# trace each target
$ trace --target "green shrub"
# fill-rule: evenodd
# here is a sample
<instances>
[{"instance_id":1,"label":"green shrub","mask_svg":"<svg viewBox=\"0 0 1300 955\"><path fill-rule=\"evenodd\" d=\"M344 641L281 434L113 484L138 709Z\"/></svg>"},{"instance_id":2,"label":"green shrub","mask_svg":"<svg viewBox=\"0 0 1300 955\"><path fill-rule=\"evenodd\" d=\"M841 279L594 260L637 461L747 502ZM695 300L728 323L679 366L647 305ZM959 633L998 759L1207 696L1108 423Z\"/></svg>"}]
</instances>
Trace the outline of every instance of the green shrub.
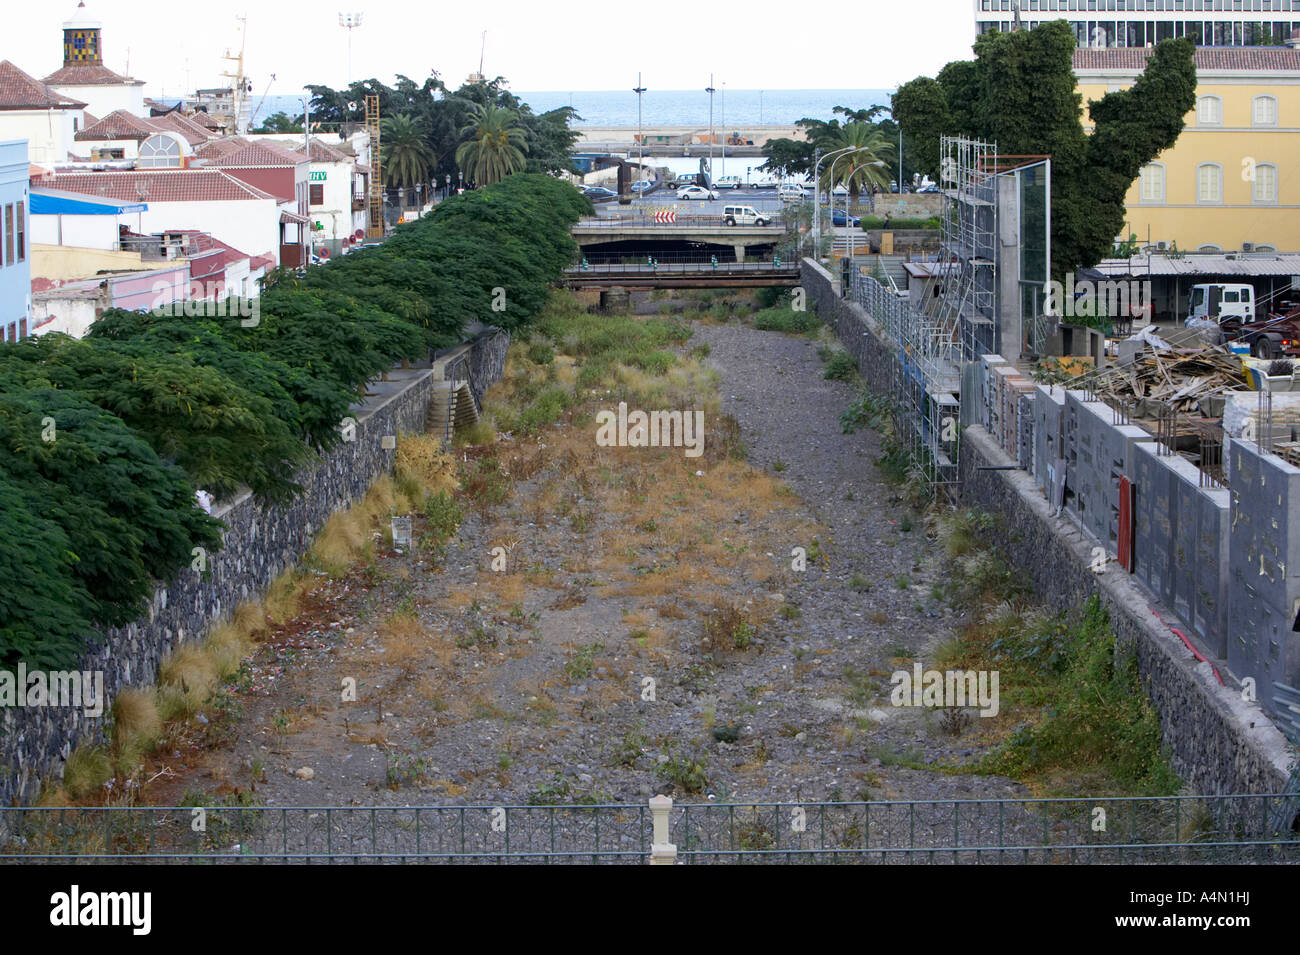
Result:
<instances>
[{"instance_id":1,"label":"green shrub","mask_svg":"<svg viewBox=\"0 0 1300 955\"><path fill-rule=\"evenodd\" d=\"M798 311L788 308L775 307L759 311L754 317L754 327L759 330L768 330L784 332L790 334L808 334L816 330L819 323L812 313L805 311Z\"/></svg>"}]
</instances>

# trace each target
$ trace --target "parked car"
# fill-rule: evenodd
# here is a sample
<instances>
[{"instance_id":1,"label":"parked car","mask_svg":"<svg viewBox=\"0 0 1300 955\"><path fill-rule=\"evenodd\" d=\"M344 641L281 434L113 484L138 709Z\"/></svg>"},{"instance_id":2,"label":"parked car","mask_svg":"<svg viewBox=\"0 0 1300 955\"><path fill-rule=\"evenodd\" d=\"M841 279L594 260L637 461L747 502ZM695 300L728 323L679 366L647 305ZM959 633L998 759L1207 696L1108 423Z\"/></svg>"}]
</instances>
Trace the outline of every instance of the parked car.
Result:
<instances>
[{"instance_id":1,"label":"parked car","mask_svg":"<svg viewBox=\"0 0 1300 955\"><path fill-rule=\"evenodd\" d=\"M774 176L764 173L753 179L750 184L751 188L760 189L771 189L776 188L780 185L780 181Z\"/></svg>"},{"instance_id":2,"label":"parked car","mask_svg":"<svg viewBox=\"0 0 1300 955\"><path fill-rule=\"evenodd\" d=\"M592 186L584 189L584 194L590 199L597 200L613 198L617 197L617 193L607 188L598 186Z\"/></svg>"},{"instance_id":3,"label":"parked car","mask_svg":"<svg viewBox=\"0 0 1300 955\"><path fill-rule=\"evenodd\" d=\"M755 210L752 206L742 205L726 205L723 210L723 221L727 226L746 225L765 226L771 223L771 218Z\"/></svg>"},{"instance_id":4,"label":"parked car","mask_svg":"<svg viewBox=\"0 0 1300 955\"><path fill-rule=\"evenodd\" d=\"M672 184L678 188L683 188L697 184L698 174L692 173L688 174L679 174Z\"/></svg>"},{"instance_id":5,"label":"parked car","mask_svg":"<svg viewBox=\"0 0 1300 955\"><path fill-rule=\"evenodd\" d=\"M718 191L706 189L700 186L692 185L678 191L677 196L678 200L716 200L719 196Z\"/></svg>"},{"instance_id":6,"label":"parked car","mask_svg":"<svg viewBox=\"0 0 1300 955\"><path fill-rule=\"evenodd\" d=\"M649 180L639 180L632 183L630 187L631 191L635 193L641 193L649 189L653 184L653 182Z\"/></svg>"},{"instance_id":7,"label":"parked car","mask_svg":"<svg viewBox=\"0 0 1300 955\"><path fill-rule=\"evenodd\" d=\"M800 185L796 183L786 183L779 186L777 190L778 196L784 200L795 200L807 198L807 191Z\"/></svg>"},{"instance_id":8,"label":"parked car","mask_svg":"<svg viewBox=\"0 0 1300 955\"><path fill-rule=\"evenodd\" d=\"M841 226L850 225L856 227L860 225L860 218L855 216L848 216L843 208L831 208L831 221L834 226Z\"/></svg>"},{"instance_id":9,"label":"parked car","mask_svg":"<svg viewBox=\"0 0 1300 955\"><path fill-rule=\"evenodd\" d=\"M743 182L739 176L724 176L714 183L716 189L738 189L743 186Z\"/></svg>"},{"instance_id":10,"label":"parked car","mask_svg":"<svg viewBox=\"0 0 1300 955\"><path fill-rule=\"evenodd\" d=\"M938 184L931 182L924 184L917 188L917 194L925 194L938 193L939 191Z\"/></svg>"}]
</instances>

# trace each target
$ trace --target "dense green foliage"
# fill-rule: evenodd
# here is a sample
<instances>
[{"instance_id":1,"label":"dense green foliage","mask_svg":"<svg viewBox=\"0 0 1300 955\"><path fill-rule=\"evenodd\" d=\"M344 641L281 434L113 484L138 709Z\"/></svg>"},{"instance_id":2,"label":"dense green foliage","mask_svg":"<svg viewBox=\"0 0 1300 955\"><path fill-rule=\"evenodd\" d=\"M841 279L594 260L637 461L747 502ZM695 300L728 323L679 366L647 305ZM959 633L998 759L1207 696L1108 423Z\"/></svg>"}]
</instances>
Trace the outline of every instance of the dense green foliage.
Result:
<instances>
[{"instance_id":1,"label":"dense green foliage","mask_svg":"<svg viewBox=\"0 0 1300 955\"><path fill-rule=\"evenodd\" d=\"M894 114L904 129L914 159L925 173L937 178L940 171L939 138L944 135L963 135L996 143L1002 155L1050 155L1052 160L1052 275L1058 279L1069 270L1091 266L1109 254L1124 228L1125 194L1143 166L1174 144L1195 101L1196 74L1190 40L1163 41L1154 48L1143 74L1131 88L1110 93L1088 105L1093 131L1089 136L1080 121L1082 105L1073 70L1076 39L1068 24L1059 20L1030 31L984 34L975 43L976 60L949 63L935 79L921 78L901 86L893 99Z\"/></svg>"},{"instance_id":2,"label":"dense green foliage","mask_svg":"<svg viewBox=\"0 0 1300 955\"><path fill-rule=\"evenodd\" d=\"M893 119L878 119L879 114L888 110L885 106L876 105L863 109L835 106L832 112L838 117L827 121L804 117L795 124L804 131L804 140L779 138L771 140L766 144L767 160L760 168L784 175L812 175L817 157L846 146L869 146L870 156L865 152L839 162L835 170L836 183L849 182L855 194L865 186L868 190L872 184L885 188L898 174L897 147L900 132ZM910 181L913 165L905 153L903 173L906 181ZM823 185L829 172L828 164L823 163Z\"/></svg>"},{"instance_id":3,"label":"dense green foliage","mask_svg":"<svg viewBox=\"0 0 1300 955\"><path fill-rule=\"evenodd\" d=\"M261 297L257 324L245 328L233 308L229 318L109 310L81 341L57 333L0 346L0 616L0 666L62 667L71 665L104 626L121 625L139 616L155 585L192 566L195 547L212 554L221 545L220 523L195 506L196 487L221 498L246 485L264 502L284 501L296 494L295 471L340 440L339 425L368 382L397 362L456 342L473 319L518 331L540 313L552 284L577 252L569 228L591 205L570 186L546 175L515 175L498 184L447 200L431 215L400 229L388 242L297 273L276 273Z\"/></svg>"},{"instance_id":4,"label":"dense green foliage","mask_svg":"<svg viewBox=\"0 0 1300 955\"><path fill-rule=\"evenodd\" d=\"M482 116L494 109L505 110L511 115L492 119L493 129L503 127L519 131L509 144L525 158L521 166L514 161L520 158L512 153L511 169L535 173L575 172L569 152L579 136L569 125L578 116L572 108L564 107L538 114L506 89L502 77L449 89L435 74L420 85L400 74L391 88L375 79L353 82L347 89L335 90L325 86L310 86L313 128L331 131L364 121L366 95L378 96L381 117L389 120L400 116L420 131L429 152L427 179L435 189L449 182L454 186L460 182L484 185L496 178L478 178L480 149L457 158L460 147L479 138ZM482 172L500 167L490 162L482 167ZM383 172L389 186L399 183ZM489 157L498 156L502 150L489 150Z\"/></svg>"}]
</instances>

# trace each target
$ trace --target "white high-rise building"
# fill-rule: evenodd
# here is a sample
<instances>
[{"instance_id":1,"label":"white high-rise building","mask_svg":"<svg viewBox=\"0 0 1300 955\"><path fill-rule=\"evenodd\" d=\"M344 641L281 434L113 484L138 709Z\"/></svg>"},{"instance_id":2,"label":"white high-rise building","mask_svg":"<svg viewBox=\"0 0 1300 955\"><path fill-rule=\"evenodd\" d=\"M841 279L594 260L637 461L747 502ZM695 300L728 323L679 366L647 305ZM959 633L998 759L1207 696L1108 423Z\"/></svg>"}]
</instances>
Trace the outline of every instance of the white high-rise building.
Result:
<instances>
[{"instance_id":1,"label":"white high-rise building","mask_svg":"<svg viewBox=\"0 0 1300 955\"><path fill-rule=\"evenodd\" d=\"M1031 28L1042 23L1060 19L1070 22L1080 46L1097 48L1142 47L1167 39L1186 36L1199 46L1249 46L1286 44L1300 27L1300 0L974 0L977 33L1013 30L1018 16L1022 28Z\"/></svg>"}]
</instances>

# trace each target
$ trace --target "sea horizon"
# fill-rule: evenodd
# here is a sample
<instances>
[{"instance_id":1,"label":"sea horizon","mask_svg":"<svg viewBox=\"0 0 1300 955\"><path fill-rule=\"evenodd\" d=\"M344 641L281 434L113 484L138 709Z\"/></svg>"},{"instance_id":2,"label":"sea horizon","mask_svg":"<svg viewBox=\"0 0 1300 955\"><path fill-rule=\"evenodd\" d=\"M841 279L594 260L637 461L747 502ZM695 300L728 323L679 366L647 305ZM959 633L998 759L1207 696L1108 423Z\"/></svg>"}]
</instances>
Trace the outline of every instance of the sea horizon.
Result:
<instances>
[{"instance_id":1,"label":"sea horizon","mask_svg":"<svg viewBox=\"0 0 1300 955\"><path fill-rule=\"evenodd\" d=\"M713 99L714 127L762 125L789 126L804 118L831 120L837 105L859 110L876 104L888 106L893 89L759 90L728 89L718 84ZM614 126L633 128L637 126L637 96L630 89L598 91L509 91L538 114L569 105L577 111L580 119L574 122L574 128ZM649 90L642 96L641 121L642 126L707 126L709 119L709 96L702 88L698 90ZM280 111L296 117L301 114L300 96L268 95L253 102L255 124ZM175 102L176 94L158 98L164 102Z\"/></svg>"}]
</instances>

